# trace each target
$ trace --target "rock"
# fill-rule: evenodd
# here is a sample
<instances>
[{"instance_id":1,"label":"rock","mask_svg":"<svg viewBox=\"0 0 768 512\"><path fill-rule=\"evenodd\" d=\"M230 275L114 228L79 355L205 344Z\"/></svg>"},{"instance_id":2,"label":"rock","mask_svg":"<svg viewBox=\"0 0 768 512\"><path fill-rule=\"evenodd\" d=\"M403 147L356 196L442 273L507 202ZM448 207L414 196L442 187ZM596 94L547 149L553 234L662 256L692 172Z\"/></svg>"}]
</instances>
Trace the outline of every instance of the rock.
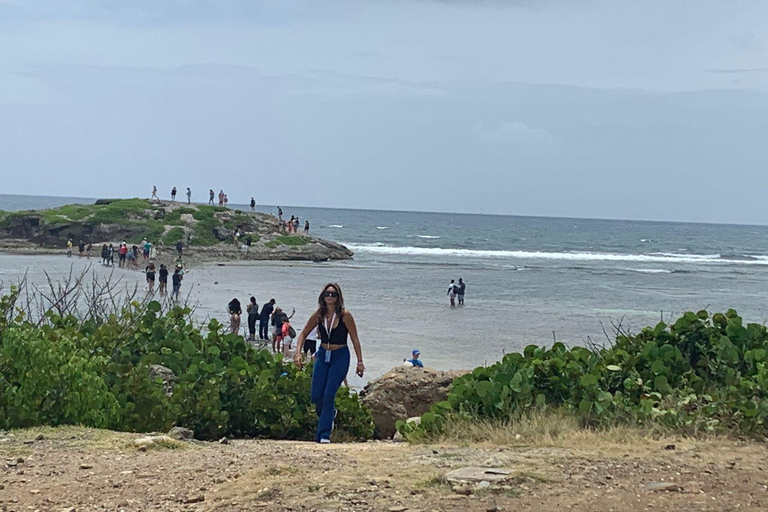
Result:
<instances>
[{"instance_id":1,"label":"rock","mask_svg":"<svg viewBox=\"0 0 768 512\"><path fill-rule=\"evenodd\" d=\"M158 377L162 378L163 384L163 392L169 397L173 395L173 388L176 378L174 372L170 369L164 366L157 364L149 366L148 374L151 381Z\"/></svg>"},{"instance_id":2,"label":"rock","mask_svg":"<svg viewBox=\"0 0 768 512\"><path fill-rule=\"evenodd\" d=\"M92 469L93 467L93 465L84 463L82 464L80 464L79 469L84 470Z\"/></svg>"},{"instance_id":3,"label":"rock","mask_svg":"<svg viewBox=\"0 0 768 512\"><path fill-rule=\"evenodd\" d=\"M234 231L227 228L223 226L215 226L213 229L213 233L219 241L227 241L231 240L234 235Z\"/></svg>"},{"instance_id":4,"label":"rock","mask_svg":"<svg viewBox=\"0 0 768 512\"><path fill-rule=\"evenodd\" d=\"M682 487L680 485L670 482L655 482L647 485L646 487L648 490L656 492L662 491L673 492L677 492L682 491Z\"/></svg>"},{"instance_id":5,"label":"rock","mask_svg":"<svg viewBox=\"0 0 768 512\"><path fill-rule=\"evenodd\" d=\"M190 497L183 500L183 503L188 504L197 503L205 501L205 497L201 495L198 496Z\"/></svg>"},{"instance_id":6,"label":"rock","mask_svg":"<svg viewBox=\"0 0 768 512\"><path fill-rule=\"evenodd\" d=\"M449 472L444 476L448 482L465 483L477 483L488 482L488 487L492 481L501 481L506 479L511 472L505 469L495 468L469 467L464 467Z\"/></svg>"},{"instance_id":7,"label":"rock","mask_svg":"<svg viewBox=\"0 0 768 512\"><path fill-rule=\"evenodd\" d=\"M190 441L194 439L194 432L190 429L183 427L172 427L168 433L168 436L175 440L182 441Z\"/></svg>"},{"instance_id":8,"label":"rock","mask_svg":"<svg viewBox=\"0 0 768 512\"><path fill-rule=\"evenodd\" d=\"M392 438L392 441L397 443L404 442L405 440L401 433L396 431Z\"/></svg>"},{"instance_id":9,"label":"rock","mask_svg":"<svg viewBox=\"0 0 768 512\"><path fill-rule=\"evenodd\" d=\"M398 366L367 384L360 394L363 402L371 411L375 428L374 437L381 439L391 438L395 433L395 421L423 415L432 405L446 399L453 379L468 372L463 370L446 372L428 368L418 368Z\"/></svg>"},{"instance_id":10,"label":"rock","mask_svg":"<svg viewBox=\"0 0 768 512\"><path fill-rule=\"evenodd\" d=\"M134 444L141 449L142 447L146 450L147 447L152 445L158 442L173 442L174 440L170 437L166 435L160 435L156 436L145 436L134 440Z\"/></svg>"},{"instance_id":11,"label":"rock","mask_svg":"<svg viewBox=\"0 0 768 512\"><path fill-rule=\"evenodd\" d=\"M228 441L227 437L224 437L219 440L219 443L225 445L229 444L229 439Z\"/></svg>"},{"instance_id":12,"label":"rock","mask_svg":"<svg viewBox=\"0 0 768 512\"><path fill-rule=\"evenodd\" d=\"M676 445L674 444L669 444L665 446L665 450L674 450L676 449Z\"/></svg>"},{"instance_id":13,"label":"rock","mask_svg":"<svg viewBox=\"0 0 768 512\"><path fill-rule=\"evenodd\" d=\"M38 434L35 438L35 441L41 441L45 439L45 436L41 433L42 434Z\"/></svg>"}]
</instances>

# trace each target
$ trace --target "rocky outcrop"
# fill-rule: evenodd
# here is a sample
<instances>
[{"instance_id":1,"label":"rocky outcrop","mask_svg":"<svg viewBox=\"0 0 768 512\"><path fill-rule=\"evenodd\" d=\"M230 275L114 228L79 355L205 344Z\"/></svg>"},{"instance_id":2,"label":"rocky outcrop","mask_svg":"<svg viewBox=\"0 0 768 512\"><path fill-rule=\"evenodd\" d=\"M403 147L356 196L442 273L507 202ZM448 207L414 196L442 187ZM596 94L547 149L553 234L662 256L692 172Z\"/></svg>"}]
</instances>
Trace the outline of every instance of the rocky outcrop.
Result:
<instances>
[{"instance_id":1,"label":"rocky outcrop","mask_svg":"<svg viewBox=\"0 0 768 512\"><path fill-rule=\"evenodd\" d=\"M442 371L429 368L403 367L395 367L387 373L367 384L360 394L363 402L371 411L375 428L374 436L379 439L390 439L396 432L395 425L396 421L424 414L433 404L446 399L452 383L455 378L468 372L466 370Z\"/></svg>"},{"instance_id":2,"label":"rocky outcrop","mask_svg":"<svg viewBox=\"0 0 768 512\"><path fill-rule=\"evenodd\" d=\"M70 238L75 246L81 241L95 245L97 255L99 245L126 241L130 244L138 244L144 237L156 247L170 250L169 254L174 254L177 241L184 242L184 255L203 260L221 262L231 260L294 260L317 261L350 259L353 253L342 245L310 236L295 234L287 235L283 225L272 214L248 212L204 205L136 199L102 199L91 205L69 205L47 210L16 212L0 212L0 248L21 252L64 249ZM247 252L242 245L249 236L253 240ZM242 235L237 246L234 239L236 230Z\"/></svg>"},{"instance_id":3,"label":"rocky outcrop","mask_svg":"<svg viewBox=\"0 0 768 512\"><path fill-rule=\"evenodd\" d=\"M159 364L149 365L148 374L151 381L159 377L162 381L164 394L172 397L174 384L176 380L176 376L172 370Z\"/></svg>"}]
</instances>

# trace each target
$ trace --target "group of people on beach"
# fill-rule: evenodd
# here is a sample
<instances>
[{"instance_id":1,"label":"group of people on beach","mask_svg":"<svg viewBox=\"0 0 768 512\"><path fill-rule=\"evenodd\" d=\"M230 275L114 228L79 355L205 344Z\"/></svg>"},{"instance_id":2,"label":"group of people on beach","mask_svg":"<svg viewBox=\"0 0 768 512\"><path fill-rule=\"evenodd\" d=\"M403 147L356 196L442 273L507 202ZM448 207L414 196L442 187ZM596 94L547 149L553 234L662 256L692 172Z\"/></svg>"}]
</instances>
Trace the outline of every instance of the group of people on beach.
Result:
<instances>
[{"instance_id":1,"label":"group of people on beach","mask_svg":"<svg viewBox=\"0 0 768 512\"><path fill-rule=\"evenodd\" d=\"M90 242L86 244L81 238L78 244L79 257L82 258L85 254L88 259L90 259L92 247L92 245ZM72 257L72 254L74 245L71 236L67 242L67 257Z\"/></svg>"},{"instance_id":2,"label":"group of people on beach","mask_svg":"<svg viewBox=\"0 0 768 512\"><path fill-rule=\"evenodd\" d=\"M277 208L278 215L278 220L288 234L292 233L297 234L299 230L300 224L300 220L298 216L291 215L291 217L289 220L283 221L283 213L282 209L279 205ZM307 235L309 234L310 226L309 221L305 219L304 226L304 234Z\"/></svg>"},{"instance_id":3,"label":"group of people on beach","mask_svg":"<svg viewBox=\"0 0 768 512\"><path fill-rule=\"evenodd\" d=\"M459 278L457 283L455 283L455 280L451 279L448 289L447 294L449 298L451 308L452 307L456 307L458 299L458 305L464 305L464 298L466 286L462 279L463 278Z\"/></svg>"}]
</instances>

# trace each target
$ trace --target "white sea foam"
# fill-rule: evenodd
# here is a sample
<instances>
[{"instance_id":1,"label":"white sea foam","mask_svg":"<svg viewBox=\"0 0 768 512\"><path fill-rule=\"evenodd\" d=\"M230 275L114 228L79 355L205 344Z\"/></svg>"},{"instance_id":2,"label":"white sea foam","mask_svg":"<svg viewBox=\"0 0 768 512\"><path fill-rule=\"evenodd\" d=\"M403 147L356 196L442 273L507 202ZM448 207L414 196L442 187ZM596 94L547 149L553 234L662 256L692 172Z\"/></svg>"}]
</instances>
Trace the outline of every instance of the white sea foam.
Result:
<instances>
[{"instance_id":1,"label":"white sea foam","mask_svg":"<svg viewBox=\"0 0 768 512\"><path fill-rule=\"evenodd\" d=\"M641 273L654 274L668 274L673 272L672 270L662 269L654 269L648 268L644 269L640 268L628 268L623 270Z\"/></svg>"},{"instance_id":2,"label":"white sea foam","mask_svg":"<svg viewBox=\"0 0 768 512\"><path fill-rule=\"evenodd\" d=\"M417 235L418 238L427 239L439 239L440 237L441 236L425 235Z\"/></svg>"},{"instance_id":3,"label":"white sea foam","mask_svg":"<svg viewBox=\"0 0 768 512\"><path fill-rule=\"evenodd\" d=\"M731 264L758 265L768 265L768 256L762 258L754 257L754 260L744 260L722 259L719 254L704 255L692 254L659 253L647 254L628 254L593 252L555 252L533 251L485 250L444 248L430 248L406 246L399 247L377 244L363 244L347 243L347 247L356 252L391 255L488 258L529 259L579 261L603 261L655 263Z\"/></svg>"},{"instance_id":4,"label":"white sea foam","mask_svg":"<svg viewBox=\"0 0 768 512\"><path fill-rule=\"evenodd\" d=\"M327 227L332 228L342 228L345 226L343 225L330 225Z\"/></svg>"},{"instance_id":5,"label":"white sea foam","mask_svg":"<svg viewBox=\"0 0 768 512\"><path fill-rule=\"evenodd\" d=\"M382 230L389 229L389 227L387 226L376 226L376 229Z\"/></svg>"}]
</instances>

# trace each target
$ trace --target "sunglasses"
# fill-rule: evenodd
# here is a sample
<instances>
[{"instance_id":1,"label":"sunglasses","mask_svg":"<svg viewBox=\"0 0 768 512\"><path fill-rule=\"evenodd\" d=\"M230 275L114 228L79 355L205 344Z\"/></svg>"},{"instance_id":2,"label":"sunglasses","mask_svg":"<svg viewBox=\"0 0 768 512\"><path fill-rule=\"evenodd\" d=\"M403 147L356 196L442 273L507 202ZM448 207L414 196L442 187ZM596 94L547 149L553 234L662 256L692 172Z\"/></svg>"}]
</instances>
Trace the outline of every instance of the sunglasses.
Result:
<instances>
[{"instance_id":1,"label":"sunglasses","mask_svg":"<svg viewBox=\"0 0 768 512\"><path fill-rule=\"evenodd\" d=\"M323 297L333 297L335 298L339 296L338 292L328 291L323 293Z\"/></svg>"}]
</instances>

